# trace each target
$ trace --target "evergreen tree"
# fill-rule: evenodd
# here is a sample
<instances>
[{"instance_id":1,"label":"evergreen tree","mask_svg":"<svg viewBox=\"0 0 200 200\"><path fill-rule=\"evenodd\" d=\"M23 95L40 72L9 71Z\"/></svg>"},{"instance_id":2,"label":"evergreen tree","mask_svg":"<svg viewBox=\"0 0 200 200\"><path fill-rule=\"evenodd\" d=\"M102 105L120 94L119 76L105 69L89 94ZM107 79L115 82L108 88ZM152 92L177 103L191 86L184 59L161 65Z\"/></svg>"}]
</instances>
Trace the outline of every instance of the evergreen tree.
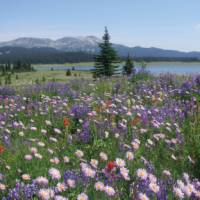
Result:
<instances>
[{"instance_id":1,"label":"evergreen tree","mask_svg":"<svg viewBox=\"0 0 200 200\"><path fill-rule=\"evenodd\" d=\"M3 64L2 71L2 76L5 76L6 74L6 70L4 65Z\"/></svg>"},{"instance_id":2,"label":"evergreen tree","mask_svg":"<svg viewBox=\"0 0 200 200\"><path fill-rule=\"evenodd\" d=\"M21 61L17 61L17 62L13 64L13 70L16 71L20 71L22 67L22 65Z\"/></svg>"},{"instance_id":3,"label":"evergreen tree","mask_svg":"<svg viewBox=\"0 0 200 200\"><path fill-rule=\"evenodd\" d=\"M8 77L8 84L11 84L11 74L9 72Z\"/></svg>"},{"instance_id":4,"label":"evergreen tree","mask_svg":"<svg viewBox=\"0 0 200 200\"><path fill-rule=\"evenodd\" d=\"M11 67L10 62L9 62L5 64L5 68L6 72L7 72L11 71Z\"/></svg>"},{"instance_id":5,"label":"evergreen tree","mask_svg":"<svg viewBox=\"0 0 200 200\"><path fill-rule=\"evenodd\" d=\"M128 55L126 59L125 65L123 67L123 73L127 75L127 76L131 74L133 71L134 73L134 65L132 60L129 55Z\"/></svg>"},{"instance_id":6,"label":"evergreen tree","mask_svg":"<svg viewBox=\"0 0 200 200\"><path fill-rule=\"evenodd\" d=\"M105 32L103 38L103 42L99 44L100 51L99 55L96 56L95 61L95 68L93 72L94 73L94 77L107 76L112 76L115 72L116 66L112 64L117 61L117 54L116 52L113 48L111 43L110 42L110 36L108 32L107 27L105 27Z\"/></svg>"},{"instance_id":7,"label":"evergreen tree","mask_svg":"<svg viewBox=\"0 0 200 200\"><path fill-rule=\"evenodd\" d=\"M66 72L66 76L71 76L71 70L69 68Z\"/></svg>"},{"instance_id":8,"label":"evergreen tree","mask_svg":"<svg viewBox=\"0 0 200 200\"><path fill-rule=\"evenodd\" d=\"M46 80L47 79L43 76L42 78L42 82L45 82Z\"/></svg>"}]
</instances>

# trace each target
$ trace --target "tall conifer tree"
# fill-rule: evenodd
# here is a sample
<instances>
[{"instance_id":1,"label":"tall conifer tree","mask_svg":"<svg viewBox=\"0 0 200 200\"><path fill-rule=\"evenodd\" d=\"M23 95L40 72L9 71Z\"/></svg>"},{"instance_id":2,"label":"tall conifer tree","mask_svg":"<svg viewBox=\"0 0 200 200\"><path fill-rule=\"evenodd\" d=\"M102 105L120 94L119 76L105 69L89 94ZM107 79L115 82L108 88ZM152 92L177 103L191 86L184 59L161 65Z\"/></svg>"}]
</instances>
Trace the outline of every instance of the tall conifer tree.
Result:
<instances>
[{"instance_id":1,"label":"tall conifer tree","mask_svg":"<svg viewBox=\"0 0 200 200\"><path fill-rule=\"evenodd\" d=\"M125 65L123 67L123 73L127 75L127 76L134 72L135 71L133 62L131 58L130 59L130 55L128 55L126 59Z\"/></svg>"},{"instance_id":2,"label":"tall conifer tree","mask_svg":"<svg viewBox=\"0 0 200 200\"><path fill-rule=\"evenodd\" d=\"M107 76L111 76L114 74L117 67L113 64L117 61L117 54L112 45L110 42L110 36L108 32L107 27L105 27L105 31L104 35L102 39L103 39L102 43L99 44L99 48L100 50L99 55L97 55L95 59L95 63L94 76L96 77Z\"/></svg>"}]
</instances>

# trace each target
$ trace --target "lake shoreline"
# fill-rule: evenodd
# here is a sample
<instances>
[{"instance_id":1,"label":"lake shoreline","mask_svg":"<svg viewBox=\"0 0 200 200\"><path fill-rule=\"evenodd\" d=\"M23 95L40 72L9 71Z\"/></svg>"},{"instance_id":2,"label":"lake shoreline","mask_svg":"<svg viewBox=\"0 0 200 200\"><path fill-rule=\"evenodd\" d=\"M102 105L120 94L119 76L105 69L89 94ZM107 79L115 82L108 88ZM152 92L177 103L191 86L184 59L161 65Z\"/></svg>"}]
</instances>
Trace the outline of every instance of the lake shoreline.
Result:
<instances>
[{"instance_id":1,"label":"lake shoreline","mask_svg":"<svg viewBox=\"0 0 200 200\"><path fill-rule=\"evenodd\" d=\"M73 67L80 66L78 67L90 66L94 66L95 63L93 62L79 62L77 63L71 63L55 64L56 63L52 64L33 64L33 67L36 67L41 66L39 67L46 66L50 66L55 67L60 66ZM172 62L168 61L154 61L150 62L146 62L147 66L149 64L153 64L168 63L173 64L171 63L178 64L200 64L200 60L199 62L195 61L186 62L182 61L170 61ZM134 62L135 64L139 64L141 62ZM121 63L117 63L120 64L124 64L124 62L119 62Z\"/></svg>"},{"instance_id":2,"label":"lake shoreline","mask_svg":"<svg viewBox=\"0 0 200 200\"><path fill-rule=\"evenodd\" d=\"M168 73L177 74L199 74L200 72L200 63L190 62L151 62L147 63L147 70L154 74ZM92 72L90 71L94 69L94 63L78 63L75 65L76 64L70 65L71 64L55 65L35 65L34 67L36 71L42 71L40 72L51 71L65 71L69 70L76 71L83 71ZM122 70L124 63L118 63L118 71L122 71ZM140 63L137 63L136 61L135 66L136 70L138 70L141 68Z\"/></svg>"}]
</instances>

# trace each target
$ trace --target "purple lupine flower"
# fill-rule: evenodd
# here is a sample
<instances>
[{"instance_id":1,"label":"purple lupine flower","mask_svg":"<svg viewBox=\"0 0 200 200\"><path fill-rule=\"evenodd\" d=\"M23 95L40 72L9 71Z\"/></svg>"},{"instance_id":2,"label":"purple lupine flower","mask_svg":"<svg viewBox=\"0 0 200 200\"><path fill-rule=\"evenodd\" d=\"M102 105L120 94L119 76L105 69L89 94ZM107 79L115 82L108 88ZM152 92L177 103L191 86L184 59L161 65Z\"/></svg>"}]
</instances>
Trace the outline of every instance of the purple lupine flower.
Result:
<instances>
[{"instance_id":1,"label":"purple lupine flower","mask_svg":"<svg viewBox=\"0 0 200 200\"><path fill-rule=\"evenodd\" d=\"M199 87L200 87L200 75L198 75L195 79L196 86Z\"/></svg>"},{"instance_id":2,"label":"purple lupine flower","mask_svg":"<svg viewBox=\"0 0 200 200\"><path fill-rule=\"evenodd\" d=\"M88 143L89 142L91 137L90 130L90 125L88 121L86 121L86 123L85 121L83 125L83 129L80 133L79 136L80 140L84 143Z\"/></svg>"},{"instance_id":3,"label":"purple lupine flower","mask_svg":"<svg viewBox=\"0 0 200 200\"><path fill-rule=\"evenodd\" d=\"M91 110L87 105L85 105L75 104L71 109L71 114L77 119L82 119L86 117L87 115Z\"/></svg>"}]
</instances>

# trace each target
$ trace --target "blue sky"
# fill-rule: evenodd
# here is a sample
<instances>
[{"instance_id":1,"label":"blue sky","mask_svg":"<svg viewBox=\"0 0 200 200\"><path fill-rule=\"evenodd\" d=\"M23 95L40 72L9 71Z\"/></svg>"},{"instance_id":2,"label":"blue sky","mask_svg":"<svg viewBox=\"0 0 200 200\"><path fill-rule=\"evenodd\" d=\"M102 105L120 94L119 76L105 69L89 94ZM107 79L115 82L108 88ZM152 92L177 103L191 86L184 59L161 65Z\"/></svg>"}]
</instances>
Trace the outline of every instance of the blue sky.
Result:
<instances>
[{"instance_id":1,"label":"blue sky","mask_svg":"<svg viewBox=\"0 0 200 200\"><path fill-rule=\"evenodd\" d=\"M20 37L42 37L55 39L66 36L78 36L93 35L101 37L104 30L104 26L107 26L112 38L112 42L125 44L131 46L141 46L148 47L153 46L168 49L174 49L188 51L200 51L200 0L0 0L0 41L4 41Z\"/></svg>"}]
</instances>

